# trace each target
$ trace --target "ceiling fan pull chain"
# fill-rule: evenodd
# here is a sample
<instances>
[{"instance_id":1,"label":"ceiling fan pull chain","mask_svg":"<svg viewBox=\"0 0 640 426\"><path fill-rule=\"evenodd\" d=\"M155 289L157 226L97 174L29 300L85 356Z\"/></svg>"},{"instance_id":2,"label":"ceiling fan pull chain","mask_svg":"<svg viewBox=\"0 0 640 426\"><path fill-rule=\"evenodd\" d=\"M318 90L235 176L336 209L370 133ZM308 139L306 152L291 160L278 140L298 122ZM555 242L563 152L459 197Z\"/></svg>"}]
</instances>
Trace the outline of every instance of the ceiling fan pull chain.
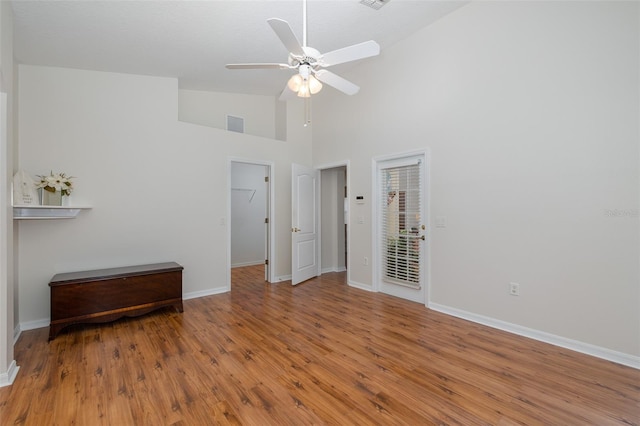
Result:
<instances>
[{"instance_id":1,"label":"ceiling fan pull chain","mask_svg":"<svg viewBox=\"0 0 640 426\"><path fill-rule=\"evenodd\" d=\"M305 117L304 120L304 127L307 127L311 122L311 101L310 97L306 97L308 98L304 98L304 113Z\"/></svg>"}]
</instances>

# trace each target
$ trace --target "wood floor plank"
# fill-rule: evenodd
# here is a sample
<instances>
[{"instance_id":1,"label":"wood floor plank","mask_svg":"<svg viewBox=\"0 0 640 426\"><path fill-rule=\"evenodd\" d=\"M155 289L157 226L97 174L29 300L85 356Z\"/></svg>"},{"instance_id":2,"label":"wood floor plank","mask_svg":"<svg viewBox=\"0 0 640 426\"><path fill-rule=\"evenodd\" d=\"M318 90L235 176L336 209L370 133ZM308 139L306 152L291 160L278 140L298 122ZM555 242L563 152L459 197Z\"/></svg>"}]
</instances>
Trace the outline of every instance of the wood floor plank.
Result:
<instances>
[{"instance_id":1,"label":"wood floor plank","mask_svg":"<svg viewBox=\"0 0 640 426\"><path fill-rule=\"evenodd\" d=\"M367 292L346 286L344 273L330 273L293 287L289 283L265 284L262 266L232 269L232 292L184 301L184 314L167 309L110 323L71 326L48 343L48 328L23 332L14 349L20 370L13 385L0 389L0 424L5 425L346 425L583 425L640 425L640 371L431 311L421 305L381 294Z\"/></svg>"}]
</instances>

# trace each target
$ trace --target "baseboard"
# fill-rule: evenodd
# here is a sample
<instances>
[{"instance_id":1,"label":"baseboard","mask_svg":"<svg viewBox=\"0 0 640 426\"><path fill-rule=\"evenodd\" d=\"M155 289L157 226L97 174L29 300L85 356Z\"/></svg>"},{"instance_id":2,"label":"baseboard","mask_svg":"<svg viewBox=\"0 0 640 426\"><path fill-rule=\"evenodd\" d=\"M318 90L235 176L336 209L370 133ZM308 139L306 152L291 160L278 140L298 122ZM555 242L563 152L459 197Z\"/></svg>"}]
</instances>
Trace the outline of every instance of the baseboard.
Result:
<instances>
[{"instance_id":1,"label":"baseboard","mask_svg":"<svg viewBox=\"0 0 640 426\"><path fill-rule=\"evenodd\" d=\"M199 291L186 293L183 294L183 300L188 300L207 296L220 294L225 293L231 291L227 286L222 288L216 288Z\"/></svg>"},{"instance_id":2,"label":"baseboard","mask_svg":"<svg viewBox=\"0 0 640 426\"><path fill-rule=\"evenodd\" d=\"M13 342L14 347L21 334L22 329L21 328L19 323L14 329Z\"/></svg>"},{"instance_id":3,"label":"baseboard","mask_svg":"<svg viewBox=\"0 0 640 426\"><path fill-rule=\"evenodd\" d=\"M349 286L363 290L367 291L372 292L374 291L371 285L360 283L355 281L349 280L348 283Z\"/></svg>"},{"instance_id":4,"label":"baseboard","mask_svg":"<svg viewBox=\"0 0 640 426\"><path fill-rule=\"evenodd\" d=\"M50 320L47 318L43 319L25 322L20 323L14 330L14 344L16 343L22 331L27 331L29 330L47 327L50 325ZM227 288L215 288L206 290L187 293L183 294L183 300L185 300L225 293L230 290Z\"/></svg>"},{"instance_id":5,"label":"baseboard","mask_svg":"<svg viewBox=\"0 0 640 426\"><path fill-rule=\"evenodd\" d=\"M344 267L331 267L325 268L321 270L321 274L339 272L344 272L347 270L346 267L342 266Z\"/></svg>"},{"instance_id":6,"label":"baseboard","mask_svg":"<svg viewBox=\"0 0 640 426\"><path fill-rule=\"evenodd\" d=\"M255 261L239 263L235 263L231 265L231 268L236 268L250 266L264 265L265 263L264 259L259 261Z\"/></svg>"},{"instance_id":7,"label":"baseboard","mask_svg":"<svg viewBox=\"0 0 640 426\"><path fill-rule=\"evenodd\" d=\"M43 319L42 319L31 321L21 323L18 325L20 333L23 331L47 327L50 325L50 320L47 318Z\"/></svg>"},{"instance_id":8,"label":"baseboard","mask_svg":"<svg viewBox=\"0 0 640 426\"><path fill-rule=\"evenodd\" d=\"M292 275L283 275L285 276L280 276L276 277L276 282L286 281L290 281L292 279Z\"/></svg>"},{"instance_id":9,"label":"baseboard","mask_svg":"<svg viewBox=\"0 0 640 426\"><path fill-rule=\"evenodd\" d=\"M511 323L480 315L435 303L430 303L428 307L432 310L508 332L568 349L634 368L640 370L640 357L615 351L590 344L570 339Z\"/></svg>"},{"instance_id":10,"label":"baseboard","mask_svg":"<svg viewBox=\"0 0 640 426\"><path fill-rule=\"evenodd\" d=\"M20 367L17 366L17 365L14 359L10 364L6 373L0 373L0 387L10 386L14 381Z\"/></svg>"}]
</instances>

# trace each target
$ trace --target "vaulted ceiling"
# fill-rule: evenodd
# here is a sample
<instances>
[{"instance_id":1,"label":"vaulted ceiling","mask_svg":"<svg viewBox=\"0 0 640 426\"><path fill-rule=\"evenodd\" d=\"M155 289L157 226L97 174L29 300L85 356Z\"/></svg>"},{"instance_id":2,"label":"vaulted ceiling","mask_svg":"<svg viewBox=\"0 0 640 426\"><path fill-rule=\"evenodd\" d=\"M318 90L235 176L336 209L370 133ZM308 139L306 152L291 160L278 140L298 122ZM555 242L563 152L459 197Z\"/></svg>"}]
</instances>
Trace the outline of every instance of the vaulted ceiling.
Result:
<instances>
[{"instance_id":1,"label":"vaulted ceiling","mask_svg":"<svg viewBox=\"0 0 640 426\"><path fill-rule=\"evenodd\" d=\"M287 51L267 23L267 19L275 17L287 20L298 38L302 42L302 1L277 0L141 1L102 1L14 0L14 56L18 63L159 76L179 78L180 88L189 89L267 95L280 94L292 70L227 70L225 63L264 62L287 62ZM380 45L384 56L384 49L469 2L466 1L388 0L379 11L366 6L356 0L308 0L308 45L325 52L369 40L376 40ZM332 72L339 73L351 67L354 63L332 66Z\"/></svg>"}]
</instances>

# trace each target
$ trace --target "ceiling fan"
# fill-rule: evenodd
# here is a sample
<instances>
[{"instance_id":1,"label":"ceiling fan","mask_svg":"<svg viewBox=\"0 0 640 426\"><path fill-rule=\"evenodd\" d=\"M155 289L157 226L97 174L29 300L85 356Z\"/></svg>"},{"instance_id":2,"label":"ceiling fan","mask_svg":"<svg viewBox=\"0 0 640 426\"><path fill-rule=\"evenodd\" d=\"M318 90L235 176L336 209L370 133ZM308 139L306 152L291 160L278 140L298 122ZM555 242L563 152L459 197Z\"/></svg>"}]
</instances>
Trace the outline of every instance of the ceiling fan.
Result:
<instances>
[{"instance_id":1,"label":"ceiling fan","mask_svg":"<svg viewBox=\"0 0 640 426\"><path fill-rule=\"evenodd\" d=\"M290 78L285 88L281 93L280 100L287 100L295 94L299 97L308 98L322 89L323 82L346 94L353 95L359 91L359 87L353 83L325 69L331 66L378 55L380 51L380 45L372 40L339 49L323 54L311 47L307 46L307 1L303 0L303 44L299 42L287 21L276 18L267 19L268 23L289 52L288 63L261 63L227 64L225 68L232 69L294 69L298 72Z\"/></svg>"}]
</instances>

